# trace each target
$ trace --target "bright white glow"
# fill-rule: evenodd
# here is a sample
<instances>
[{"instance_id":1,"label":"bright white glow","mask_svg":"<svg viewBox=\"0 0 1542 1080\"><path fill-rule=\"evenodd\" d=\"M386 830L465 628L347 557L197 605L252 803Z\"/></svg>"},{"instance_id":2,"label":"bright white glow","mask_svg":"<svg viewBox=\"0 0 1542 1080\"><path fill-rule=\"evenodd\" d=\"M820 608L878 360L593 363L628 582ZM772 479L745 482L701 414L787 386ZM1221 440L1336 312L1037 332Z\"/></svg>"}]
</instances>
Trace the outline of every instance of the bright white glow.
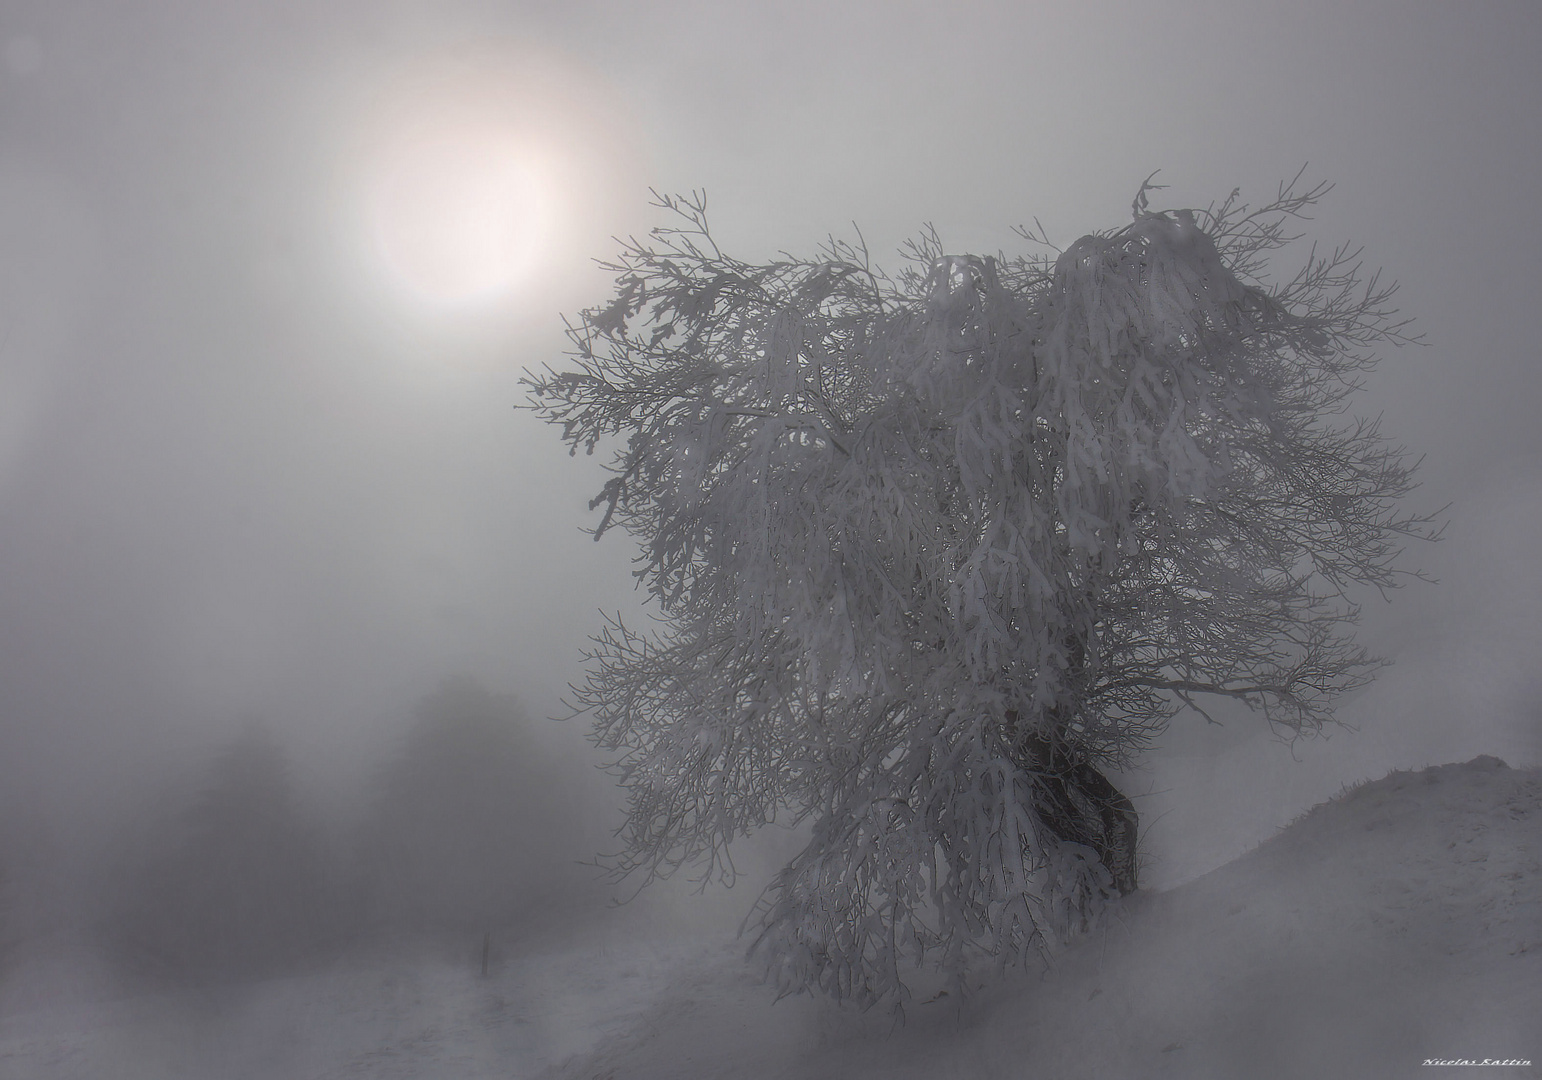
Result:
<instances>
[{"instance_id":1,"label":"bright white glow","mask_svg":"<svg viewBox=\"0 0 1542 1080\"><path fill-rule=\"evenodd\" d=\"M406 125L379 159L370 210L376 246L387 267L398 280L427 301L452 304L490 300L511 291L532 268L549 239L553 207L540 172L541 162L533 148L523 143L517 132L485 120L441 116Z\"/></svg>"},{"instance_id":2,"label":"bright white glow","mask_svg":"<svg viewBox=\"0 0 1542 1080\"><path fill-rule=\"evenodd\" d=\"M347 135L338 142L339 222L347 222L347 255L371 318L397 342L399 332L428 333L440 344L454 338L454 356L465 358L470 340L496 345L501 361L511 326L551 322L590 299L597 281L592 259L614 250L612 237L637 231L645 191L637 122L605 76L567 56L495 41L391 61L341 82L354 97L341 126Z\"/></svg>"}]
</instances>

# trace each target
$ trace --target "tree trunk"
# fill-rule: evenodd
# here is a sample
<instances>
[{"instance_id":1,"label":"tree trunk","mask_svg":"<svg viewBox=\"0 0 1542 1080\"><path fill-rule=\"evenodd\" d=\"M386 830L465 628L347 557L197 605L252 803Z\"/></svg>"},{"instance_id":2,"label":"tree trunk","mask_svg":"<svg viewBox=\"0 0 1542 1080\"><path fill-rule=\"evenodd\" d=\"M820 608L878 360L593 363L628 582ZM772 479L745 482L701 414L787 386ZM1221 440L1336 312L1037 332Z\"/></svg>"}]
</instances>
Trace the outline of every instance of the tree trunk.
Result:
<instances>
[{"instance_id":1,"label":"tree trunk","mask_svg":"<svg viewBox=\"0 0 1542 1080\"><path fill-rule=\"evenodd\" d=\"M1137 889L1137 866L1136 853L1138 815L1129 799L1092 765L1055 748L1050 739L1034 733L1021 740L1022 754L1018 763L1023 769L1038 776L1036 813L1059 841L1083 844L1097 853L1122 896Z\"/></svg>"},{"instance_id":2,"label":"tree trunk","mask_svg":"<svg viewBox=\"0 0 1542 1080\"><path fill-rule=\"evenodd\" d=\"M1073 716L1058 705L1050 710L1049 735L1034 731L1018 735L1016 764L1038 777L1035 808L1040 819L1060 841L1083 844L1096 852L1122 896L1137 889L1137 861L1138 815L1130 800L1084 757L1072 749L1063 735ZM1087 673L1087 643L1075 634L1067 637L1068 673L1073 686L1083 681ZM1009 721L1017 721L1016 713L1008 713Z\"/></svg>"}]
</instances>

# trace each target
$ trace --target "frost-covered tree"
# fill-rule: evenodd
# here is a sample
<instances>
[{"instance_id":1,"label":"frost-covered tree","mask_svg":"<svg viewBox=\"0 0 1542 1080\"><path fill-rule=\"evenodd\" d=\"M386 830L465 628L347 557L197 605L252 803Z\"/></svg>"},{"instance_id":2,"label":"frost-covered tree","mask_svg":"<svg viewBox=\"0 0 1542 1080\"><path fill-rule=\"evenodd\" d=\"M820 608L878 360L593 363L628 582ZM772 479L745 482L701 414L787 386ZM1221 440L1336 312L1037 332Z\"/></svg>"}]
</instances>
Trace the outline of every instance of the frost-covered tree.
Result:
<instances>
[{"instance_id":1,"label":"frost-covered tree","mask_svg":"<svg viewBox=\"0 0 1542 1080\"><path fill-rule=\"evenodd\" d=\"M576 699L630 796L616 871L654 878L693 864L707 881L733 878L729 842L773 820L810 823L811 839L757 904L758 942L785 991L816 988L845 999L904 1001L903 964L930 957L954 972L976 951L1009 961L1081 924L1103 899L1136 888L1136 811L1106 774L1131 762L1177 710L1222 697L1251 705L1282 733L1311 732L1330 720L1333 696L1362 684L1378 662L1353 642L1351 586L1393 587L1401 539L1430 534L1430 519L1399 511L1413 468L1369 423L1342 412L1379 344L1407 340L1384 287L1349 248L1310 256L1292 277L1270 281L1267 260L1325 189L1287 186L1258 210L1232 197L1203 211L1151 212L1143 184L1130 225L1082 238L1055 257L948 256L932 231L908 246L906 270L891 277L873 266L863 245L833 241L816 256L747 264L716 247L700 197L660 199L675 223L624 247L614 297L570 327L575 368L528 375L533 404L576 452L619 441L596 535L619 524L641 542L638 570L660 624L648 632L612 620L596 638Z\"/></svg>"}]
</instances>

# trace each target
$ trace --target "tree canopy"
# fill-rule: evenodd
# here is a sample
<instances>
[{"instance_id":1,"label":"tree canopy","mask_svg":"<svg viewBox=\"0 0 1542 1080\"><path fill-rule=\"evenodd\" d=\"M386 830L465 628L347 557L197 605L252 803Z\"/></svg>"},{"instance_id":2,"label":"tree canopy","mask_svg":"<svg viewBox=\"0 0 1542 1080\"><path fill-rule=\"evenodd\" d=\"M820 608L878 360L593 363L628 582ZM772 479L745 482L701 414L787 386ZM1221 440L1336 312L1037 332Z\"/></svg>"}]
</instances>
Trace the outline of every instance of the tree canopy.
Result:
<instances>
[{"instance_id":1,"label":"tree canopy","mask_svg":"<svg viewBox=\"0 0 1542 1080\"><path fill-rule=\"evenodd\" d=\"M660 622L647 631L613 620L597 635L574 707L589 714L630 798L617 872L659 876L693 864L707 881L733 878L729 842L772 820L811 823L811 839L758 904L758 941L786 991L819 988L838 997L903 1002L906 958L935 958L954 971L977 952L1007 961L1076 927L1106 897L1135 888L1134 809L1100 771L1128 765L1177 711L1217 697L1244 701L1285 734L1314 731L1332 719L1333 697L1367 681L1378 662L1354 642L1352 586L1394 587L1401 541L1431 534L1431 517L1401 511L1413 467L1371 422L1344 413L1379 345L1408 340L1384 286L1349 247L1310 255L1294 275L1271 280L1268 260L1326 188L1290 185L1257 210L1233 196L1204 210L1151 211L1143 185L1130 223L1039 257L948 255L932 230L908 246L906 267L892 277L873 265L864 246L834 239L813 257L744 263L716 247L701 197L659 199L675 222L623 248L613 298L570 326L573 367L528 375L533 404L576 452L621 442L594 507L640 542L637 570Z\"/></svg>"}]
</instances>

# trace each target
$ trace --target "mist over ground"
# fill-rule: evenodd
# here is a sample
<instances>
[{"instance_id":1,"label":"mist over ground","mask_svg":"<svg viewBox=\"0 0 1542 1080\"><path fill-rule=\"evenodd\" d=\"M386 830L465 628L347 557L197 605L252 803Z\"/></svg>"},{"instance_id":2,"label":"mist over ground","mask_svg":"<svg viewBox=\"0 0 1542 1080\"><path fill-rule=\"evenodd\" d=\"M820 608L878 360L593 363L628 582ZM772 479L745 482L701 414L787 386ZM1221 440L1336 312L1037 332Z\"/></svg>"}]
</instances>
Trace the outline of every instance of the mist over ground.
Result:
<instances>
[{"instance_id":1,"label":"mist over ground","mask_svg":"<svg viewBox=\"0 0 1542 1080\"><path fill-rule=\"evenodd\" d=\"M466 949L390 950L312 973L182 993L150 993L0 1014L0 1075L56 1080L102 1076L172 1080L220 1074L319 1078L507 1077L649 1080L1017 1076L1029 1069L1058 1077L1401 1077L1490 1060L1523 1072L1535 1058L1537 987L1542 956L1535 815L1542 811L1542 774L1481 757L1466 763L1398 773L1340 793L1246 855L1176 890L1132 894L1040 970L1002 974L986 964L972 972L967 1000L920 981L903 1026L887 1013L800 996L768 1005L766 988L734 945L713 933L650 930L628 914L592 923L580 940L538 935L481 971Z\"/></svg>"},{"instance_id":2,"label":"mist over ground","mask_svg":"<svg viewBox=\"0 0 1542 1080\"><path fill-rule=\"evenodd\" d=\"M1542 762L1542 572L1534 555L1542 518L1542 385L1533 310L1542 285L1535 179L1542 164L1542 14L1532 3L1162 4L765 4L199 3L8 0L0 10L0 897L0 980L46 948L90 946L112 975L161 986L302 969L401 925L474 951L490 924L593 937L616 890L575 864L607 846L619 803L578 721L550 724L601 610L639 614L625 538L590 543L600 460L570 457L522 403L521 370L561 361L563 315L604 299L610 281L591 261L659 222L648 193L706 189L721 244L748 260L807 250L857 224L878 262L931 221L950 250L994 254L1037 217L1057 244L1124 222L1139 182L1158 167L1162 206L1204 206L1238 186L1257 203L1300 169L1338 185L1306 227L1307 242L1364 244L1367 265L1384 267L1427 344L1389 352L1355 405L1424 461L1418 507L1451 506L1446 539L1404 559L1439 581L1365 599L1363 642L1395 663L1339 709L1345 727L1288 748L1245 712L1181 717L1123 788L1139 798L1147 886L1174 887L1235 858L1346 783L1489 753L1518 767ZM535 148L547 186L542 247L492 296L446 304L413 285L369 209L401 115L462 97ZM508 705L510 804L481 806L479 822L516 820L491 879L432 863L443 844L385 853L389 776L447 677ZM197 945L189 914L175 935L145 913L197 900L222 792L233 821L253 819L295 914L253 930L253 942ZM676 883L640 900L628 927L729 933L794 835L772 831L747 853L746 889L700 897ZM437 889L369 891L369 860L437 881L463 873L462 910L430 911ZM6 991L14 1008L77 992L68 980Z\"/></svg>"}]
</instances>

